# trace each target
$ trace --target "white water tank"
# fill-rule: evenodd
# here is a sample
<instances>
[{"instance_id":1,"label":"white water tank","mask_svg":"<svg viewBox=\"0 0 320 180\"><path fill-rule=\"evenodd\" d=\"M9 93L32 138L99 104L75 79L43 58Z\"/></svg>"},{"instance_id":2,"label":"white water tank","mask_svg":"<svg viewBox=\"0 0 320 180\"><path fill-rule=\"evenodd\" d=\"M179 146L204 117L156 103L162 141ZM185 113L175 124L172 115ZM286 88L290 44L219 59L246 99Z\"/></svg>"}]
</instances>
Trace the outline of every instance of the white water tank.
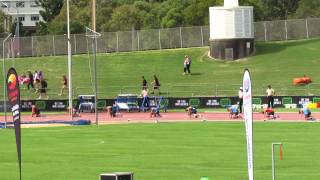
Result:
<instances>
[{"instance_id":1,"label":"white water tank","mask_svg":"<svg viewBox=\"0 0 320 180\"><path fill-rule=\"evenodd\" d=\"M232 60L242 58L248 56L254 52L254 36L253 11L253 7L249 6L239 6L238 0L224 0L224 6L220 7L209 7L210 39L210 53L212 57L220 59L227 59Z\"/></svg>"},{"instance_id":2,"label":"white water tank","mask_svg":"<svg viewBox=\"0 0 320 180\"><path fill-rule=\"evenodd\" d=\"M253 14L253 7L247 6L236 6L232 7L209 7L210 17L210 39L222 39L243 38L254 38Z\"/></svg>"}]
</instances>

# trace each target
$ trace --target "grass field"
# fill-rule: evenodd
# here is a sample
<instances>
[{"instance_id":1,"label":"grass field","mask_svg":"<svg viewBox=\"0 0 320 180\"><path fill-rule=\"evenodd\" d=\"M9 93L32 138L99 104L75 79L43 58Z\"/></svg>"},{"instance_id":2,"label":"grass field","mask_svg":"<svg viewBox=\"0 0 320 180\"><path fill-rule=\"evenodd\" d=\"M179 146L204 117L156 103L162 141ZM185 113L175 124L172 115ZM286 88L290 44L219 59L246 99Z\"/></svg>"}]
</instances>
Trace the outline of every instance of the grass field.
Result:
<instances>
[{"instance_id":1,"label":"grass field","mask_svg":"<svg viewBox=\"0 0 320 180\"><path fill-rule=\"evenodd\" d=\"M320 39L281 42L259 43L256 46L256 55L240 61L230 62L212 60L207 57L208 48L197 48L123 53L101 54L97 55L97 71L99 87L99 94L101 98L112 97L121 92L139 93L142 74L151 83L153 74L158 75L161 85L161 91L170 96L213 95L224 95L235 96L241 82L241 78L244 68L249 68L251 72L254 90L255 95L265 95L266 85L272 84L279 95L308 95L312 94L319 95L320 83L319 71L320 61ZM14 66L20 74L27 71L42 70L48 82L50 90L49 89L50 99L67 98L66 94L60 98L58 95L61 82L61 76L67 73L67 56L61 56L59 57L46 57L26 58L7 61L7 66ZM75 95L80 94L88 94L92 93L92 79L90 75L92 67L89 63L90 56L86 55L73 56L73 85ZM311 77L314 83L309 87L300 86L295 88L292 84L293 78L307 75ZM192 76L182 76L184 54L188 54L192 59ZM23 91L23 99L32 99L38 97L33 93ZM2 87L2 77L0 83Z\"/></svg>"},{"instance_id":2,"label":"grass field","mask_svg":"<svg viewBox=\"0 0 320 180\"><path fill-rule=\"evenodd\" d=\"M98 174L105 172L124 171L133 171L136 180L176 180L180 179L189 180L196 180L205 174L212 180L247 180L247 166L244 127L243 123L208 123L172 123L115 125L101 126L67 127L24 129L22 138L23 179L72 180L81 180L98 179ZM280 142L284 144L284 161L276 160L277 168L277 179L286 180L318 180L320 176L318 169L320 165L319 136L320 126L316 123L269 123L254 123L254 157L255 179L260 180L271 180L271 142ZM7 180L18 179L18 170L13 130L3 128L0 132L0 180Z\"/></svg>"}]
</instances>

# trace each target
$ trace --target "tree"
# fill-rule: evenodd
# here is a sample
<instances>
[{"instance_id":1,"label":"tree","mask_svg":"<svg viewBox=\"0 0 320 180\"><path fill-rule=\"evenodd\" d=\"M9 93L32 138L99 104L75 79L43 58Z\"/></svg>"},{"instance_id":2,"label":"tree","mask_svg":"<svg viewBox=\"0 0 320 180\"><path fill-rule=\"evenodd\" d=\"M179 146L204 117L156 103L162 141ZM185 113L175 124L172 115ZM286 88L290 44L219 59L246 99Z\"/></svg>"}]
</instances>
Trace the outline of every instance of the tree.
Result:
<instances>
[{"instance_id":1,"label":"tree","mask_svg":"<svg viewBox=\"0 0 320 180\"><path fill-rule=\"evenodd\" d=\"M6 29L5 24L6 23L4 23L6 19L6 15L1 11L0 12L0 33L4 33L5 31L5 27ZM1 28L2 27L4 28Z\"/></svg>"},{"instance_id":2,"label":"tree","mask_svg":"<svg viewBox=\"0 0 320 180\"><path fill-rule=\"evenodd\" d=\"M262 4L264 8L264 19L267 20L284 19L288 19L288 17L294 14L295 14L299 4L298 4L300 0L262 0Z\"/></svg>"},{"instance_id":3,"label":"tree","mask_svg":"<svg viewBox=\"0 0 320 180\"><path fill-rule=\"evenodd\" d=\"M59 15L61 9L63 5L63 0L38 0L37 3L44 9L40 11L40 15L42 16L43 20L47 22L51 22L57 15Z\"/></svg>"},{"instance_id":4,"label":"tree","mask_svg":"<svg viewBox=\"0 0 320 180\"><path fill-rule=\"evenodd\" d=\"M294 17L299 18L317 17L320 17L320 1L318 0L304 0L299 2L299 6Z\"/></svg>"},{"instance_id":5,"label":"tree","mask_svg":"<svg viewBox=\"0 0 320 180\"><path fill-rule=\"evenodd\" d=\"M131 30L132 28L136 29L140 29L142 24L142 18L144 18L140 16L139 11L134 5L124 4L126 5L122 5L114 10L112 16L110 23L110 29L114 31L121 30Z\"/></svg>"}]
</instances>

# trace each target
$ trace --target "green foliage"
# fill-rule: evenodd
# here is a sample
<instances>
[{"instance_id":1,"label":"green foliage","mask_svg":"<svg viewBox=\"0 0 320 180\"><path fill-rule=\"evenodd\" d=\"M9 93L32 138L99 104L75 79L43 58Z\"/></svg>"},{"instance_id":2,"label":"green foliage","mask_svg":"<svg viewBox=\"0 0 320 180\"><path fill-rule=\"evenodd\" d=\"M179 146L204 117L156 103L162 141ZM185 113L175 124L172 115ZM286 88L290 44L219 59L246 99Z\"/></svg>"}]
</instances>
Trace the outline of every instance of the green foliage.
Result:
<instances>
[{"instance_id":1,"label":"green foliage","mask_svg":"<svg viewBox=\"0 0 320 180\"><path fill-rule=\"evenodd\" d=\"M59 14L61 9L63 5L63 0L39 0L37 1L38 3L44 9L40 11L40 15L41 15L45 22L50 22Z\"/></svg>"},{"instance_id":2,"label":"green foliage","mask_svg":"<svg viewBox=\"0 0 320 180\"><path fill-rule=\"evenodd\" d=\"M318 0L303 0L299 2L299 7L296 12L295 17L299 18L316 17L320 17L320 1Z\"/></svg>"},{"instance_id":3,"label":"green foliage","mask_svg":"<svg viewBox=\"0 0 320 180\"><path fill-rule=\"evenodd\" d=\"M137 30L155 28L169 28L183 26L196 26L209 24L209 7L214 6L223 6L223 0L97 0L96 16L97 28L98 31L113 31L132 30L133 28ZM320 1L316 0L240 0L239 4L245 6L254 6L254 17L255 21L284 19L293 18L320 17L319 3ZM37 34L66 34L64 29L66 22L66 4L61 0L39 0L44 10L40 12L47 24L40 23L37 30ZM92 24L91 19L92 13L91 6L91 0L71 0L70 4L71 22L73 21L71 33L78 33L83 32L84 27Z\"/></svg>"}]
</instances>

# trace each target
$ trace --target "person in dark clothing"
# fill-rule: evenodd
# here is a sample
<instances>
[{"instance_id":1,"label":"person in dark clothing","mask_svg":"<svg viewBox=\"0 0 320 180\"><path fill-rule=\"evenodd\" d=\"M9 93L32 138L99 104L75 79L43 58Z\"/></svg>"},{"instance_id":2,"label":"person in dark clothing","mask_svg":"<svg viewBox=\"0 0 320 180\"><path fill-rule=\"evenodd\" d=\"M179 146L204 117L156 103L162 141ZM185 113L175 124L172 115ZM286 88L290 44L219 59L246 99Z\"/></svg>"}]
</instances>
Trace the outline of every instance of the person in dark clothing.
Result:
<instances>
[{"instance_id":1,"label":"person in dark clothing","mask_svg":"<svg viewBox=\"0 0 320 180\"><path fill-rule=\"evenodd\" d=\"M152 83L153 87L153 91L152 94L154 94L156 90L157 92L158 90L159 95L160 93L160 89L159 91L160 87L160 83L159 80L155 74L154 76L154 81Z\"/></svg>"},{"instance_id":2,"label":"person in dark clothing","mask_svg":"<svg viewBox=\"0 0 320 180\"><path fill-rule=\"evenodd\" d=\"M238 93L239 108L239 112L242 113L243 99L243 89L241 86Z\"/></svg>"},{"instance_id":3,"label":"person in dark clothing","mask_svg":"<svg viewBox=\"0 0 320 180\"><path fill-rule=\"evenodd\" d=\"M28 73L29 82L27 86L28 91L30 88L30 86L33 90L34 88L34 82L33 75L29 70Z\"/></svg>"},{"instance_id":4,"label":"person in dark clothing","mask_svg":"<svg viewBox=\"0 0 320 180\"><path fill-rule=\"evenodd\" d=\"M49 95L48 97L46 93L48 85L45 79L41 79L40 82L40 95L38 99L42 99L43 96L47 98L45 99L49 99Z\"/></svg>"},{"instance_id":5,"label":"person in dark clothing","mask_svg":"<svg viewBox=\"0 0 320 180\"><path fill-rule=\"evenodd\" d=\"M142 76L142 90L148 89L147 88L147 82L144 76Z\"/></svg>"}]
</instances>

